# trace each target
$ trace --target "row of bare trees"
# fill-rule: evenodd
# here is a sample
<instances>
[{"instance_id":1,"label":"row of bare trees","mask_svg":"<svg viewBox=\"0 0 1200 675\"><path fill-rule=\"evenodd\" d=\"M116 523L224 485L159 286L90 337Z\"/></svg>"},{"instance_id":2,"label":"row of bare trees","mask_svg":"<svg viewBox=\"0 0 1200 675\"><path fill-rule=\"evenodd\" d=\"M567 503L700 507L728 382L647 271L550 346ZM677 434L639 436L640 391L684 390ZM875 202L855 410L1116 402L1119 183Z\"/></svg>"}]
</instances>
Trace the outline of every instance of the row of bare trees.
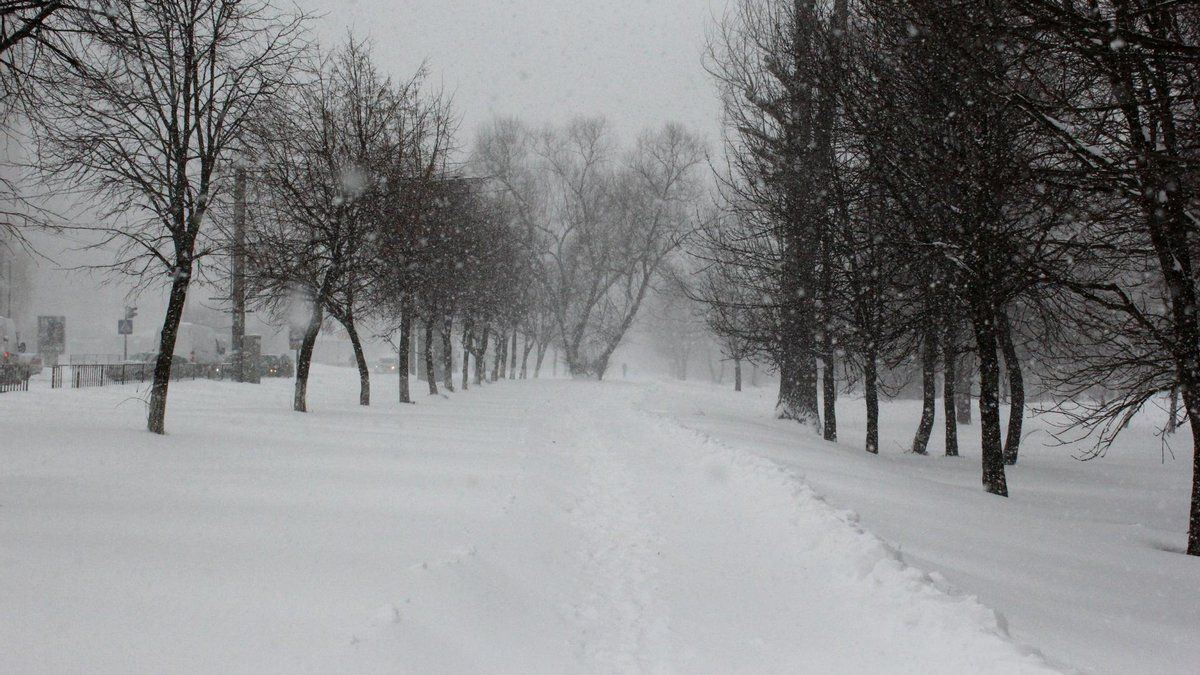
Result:
<instances>
[{"instance_id":1,"label":"row of bare trees","mask_svg":"<svg viewBox=\"0 0 1200 675\"><path fill-rule=\"evenodd\" d=\"M32 132L36 163L50 192L73 195L86 205L86 216L55 225L85 232L97 250L120 252L114 267L147 288L164 279L170 288L150 397L148 428L162 434L176 337L190 288L233 252L245 260L250 306L302 324L294 407L306 411L308 372L322 326L340 324L353 346L361 381L360 404L370 404L370 373L363 343L374 336L392 340L401 354L401 399L408 402L408 355L417 329L427 371L435 371L432 345L440 341L442 387L450 390L454 337L463 345L463 388L473 359L476 383L486 379L485 354L494 354L491 380L515 372L537 375L549 350L557 349L574 375L601 377L663 268L701 218L701 146L694 136L674 125L641 135L633 147L622 151L604 120L590 119L539 132L507 119L483 129L474 152L457 155L455 118L447 97L429 87L427 69L396 82L375 65L368 46L351 38L335 49L324 49L309 37L306 16L284 10L272 0L105 0L71 3L30 1L0 7L0 57L7 130L11 111ZM248 216L244 235L230 236L230 221Z\"/></svg>"},{"instance_id":2,"label":"row of bare trees","mask_svg":"<svg viewBox=\"0 0 1200 675\"><path fill-rule=\"evenodd\" d=\"M342 326L352 345L360 378L360 405L370 405L370 372L363 343L374 336L390 342L398 353L400 402L412 403L409 380L411 356L420 360L431 395L443 390L454 391L454 338L463 346L461 388L470 387L472 359L475 384L515 375L519 333L526 335L521 376L528 376L528 356L536 344L535 376L539 374L551 337L531 319L535 293L524 238L513 226L508 205L494 195L484 178L467 176L455 154L457 125L448 101L440 92L427 90L425 69L397 85L374 65L368 45L352 40L318 60L306 79L256 120L248 150L257 196L246 246L251 286L260 305L281 317L301 318L294 409L307 411L307 381L315 345L322 327L332 322ZM490 379L484 362L489 350L494 356Z\"/></svg>"},{"instance_id":3,"label":"row of bare trees","mask_svg":"<svg viewBox=\"0 0 1200 675\"><path fill-rule=\"evenodd\" d=\"M514 120L499 120L484 128L467 162L455 164L455 121L443 96L424 91L424 73L397 86L377 70L365 45L351 41L316 64L309 78L256 118L248 151L257 191L247 252L253 287L261 304L285 316L298 304L307 307L297 366L295 409L305 411L307 374L318 333L329 320L341 325L353 346L361 379L360 404L370 404L370 374L361 335L390 339L400 356L400 399L409 403L408 365L413 343L419 342L431 395L442 389L453 391L455 334L463 347L461 387L469 387L470 361L475 361L474 381L539 374L551 345L561 353L572 375L601 377L664 267L702 216L701 143L675 125L643 134L633 148L622 153L603 119L580 119L560 128L534 132ZM494 355L490 379L484 362L489 350Z\"/></svg>"},{"instance_id":4,"label":"row of bare trees","mask_svg":"<svg viewBox=\"0 0 1200 675\"><path fill-rule=\"evenodd\" d=\"M404 305L412 304L419 242L415 234L427 212L440 211L429 186L446 178L452 118L442 97L423 91L425 71L398 85L378 70L366 45L352 39L335 51L320 56L305 78L256 118L246 153L257 194L246 244L251 289L262 304L280 314L293 315L296 304L306 309L297 364L295 410L305 412L308 374L317 337L327 318L341 325L351 340L361 381L360 404L370 405L369 371L360 333L363 321L373 318L382 285L405 297Z\"/></svg>"},{"instance_id":5,"label":"row of bare trees","mask_svg":"<svg viewBox=\"0 0 1200 675\"><path fill-rule=\"evenodd\" d=\"M313 345L325 317L341 325L351 337L362 377L361 403L369 403L369 381L360 331L365 322L385 322L388 308L418 308L428 316L478 299L479 278L504 267L505 238L487 230L490 216L464 182L451 179L449 163L454 122L446 99L425 87L426 69L398 84L377 70L365 45L351 39L334 51L323 50L309 38L306 16L281 9L273 0L107 0L81 3L8 3L2 8L4 108L32 133L37 167L49 192L73 195L86 205L86 217L53 224L89 236L98 256L119 252L115 266L99 260L95 267L114 267L149 288L165 278L169 291L149 404L148 429L163 434L175 340L190 288L208 271L223 271L221 261L232 252L229 231L236 185L249 183L251 219L244 249L253 304L283 316L300 307L306 319L294 403L305 410L307 377Z\"/></svg>"},{"instance_id":6,"label":"row of bare trees","mask_svg":"<svg viewBox=\"0 0 1200 675\"><path fill-rule=\"evenodd\" d=\"M1200 556L1200 319L1196 314L1196 235L1200 212L1200 3L1194 1L930 0L739 0L715 32L707 64L722 90L727 134L721 174L725 211L694 249L716 280L703 285L715 328L742 340L780 371L779 415L812 425L828 439L836 438L837 381L860 381L867 396L867 451L878 452L880 370L916 359L921 371L924 407L912 451L923 454L933 429L937 371L942 372L947 454L957 454L956 411L972 379L978 381L984 488L1006 496L1005 466L1017 463L1029 374L1069 432L1092 434L1102 452L1145 404L1176 391L1192 429L1195 461L1188 552ZM1007 424L1001 417L1002 380L1012 395Z\"/></svg>"},{"instance_id":7,"label":"row of bare trees","mask_svg":"<svg viewBox=\"0 0 1200 675\"><path fill-rule=\"evenodd\" d=\"M621 151L608 124L601 118L579 118L563 126L535 131L512 119L497 120L481 132L473 158L475 173L486 178L524 252L531 301L517 321L542 344L549 341L559 346L572 376L603 378L610 361L656 284L663 279L668 261L707 217L702 144L693 134L674 124L641 133L631 148Z\"/></svg>"}]
</instances>

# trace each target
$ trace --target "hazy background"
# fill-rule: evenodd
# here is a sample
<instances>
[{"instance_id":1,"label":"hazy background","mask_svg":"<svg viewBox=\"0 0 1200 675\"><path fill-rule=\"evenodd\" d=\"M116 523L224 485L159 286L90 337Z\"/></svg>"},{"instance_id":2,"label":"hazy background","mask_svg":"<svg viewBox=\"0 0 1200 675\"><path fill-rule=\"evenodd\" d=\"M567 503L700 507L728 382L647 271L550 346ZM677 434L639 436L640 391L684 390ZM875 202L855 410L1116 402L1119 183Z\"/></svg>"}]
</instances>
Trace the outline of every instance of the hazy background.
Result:
<instances>
[{"instance_id":1,"label":"hazy background","mask_svg":"<svg viewBox=\"0 0 1200 675\"><path fill-rule=\"evenodd\" d=\"M597 0L589 3L558 0L296 0L297 7L314 15L313 33L327 50L343 42L349 33L371 40L378 63L396 79L408 79L422 62L428 62L432 82L451 94L461 121L458 143L467 152L478 127L496 115L515 116L534 124L560 123L578 115L604 115L623 139L629 141L642 129L673 121L686 125L713 143L719 132L719 106L711 81L702 66L706 30L725 7L725 0ZM158 285L136 294L126 281L109 274L67 269L97 261L98 253L77 251L82 240L36 234L29 237L40 253L50 258L27 261L22 280L28 289L17 292L12 311L23 337L33 350L37 315L66 315L69 350L82 353L121 353L115 325L126 303L140 306L134 330L145 337L157 330L165 307L165 288ZM218 305L208 299L226 292L217 288L193 287L189 304ZM13 156L18 150L7 146L3 151ZM267 340L265 351L279 350Z\"/></svg>"},{"instance_id":2,"label":"hazy background","mask_svg":"<svg viewBox=\"0 0 1200 675\"><path fill-rule=\"evenodd\" d=\"M513 115L535 122L559 122L576 115L603 115L611 119L623 136L631 136L642 128L675 120L710 138L717 136L718 106L713 87L701 64L706 28L724 9L724 0L372 0L298 0L302 10L324 14L316 23L322 44L335 45L350 31L371 39L380 64L399 77L412 72L424 58L453 97L463 116L465 141L480 123L495 115Z\"/></svg>"}]
</instances>

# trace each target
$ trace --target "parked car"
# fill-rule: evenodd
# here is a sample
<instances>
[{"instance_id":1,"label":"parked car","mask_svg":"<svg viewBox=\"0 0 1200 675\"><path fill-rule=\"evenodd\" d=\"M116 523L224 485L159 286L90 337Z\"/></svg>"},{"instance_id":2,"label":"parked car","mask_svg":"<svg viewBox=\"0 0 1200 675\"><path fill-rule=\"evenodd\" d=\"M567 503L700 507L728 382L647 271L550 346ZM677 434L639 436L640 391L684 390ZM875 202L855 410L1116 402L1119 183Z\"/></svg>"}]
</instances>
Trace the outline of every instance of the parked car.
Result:
<instances>
[{"instance_id":1,"label":"parked car","mask_svg":"<svg viewBox=\"0 0 1200 675\"><path fill-rule=\"evenodd\" d=\"M234 359L228 356L219 363L209 364L205 367L205 370L211 370L210 379L236 379L235 375L236 371Z\"/></svg>"},{"instance_id":2,"label":"parked car","mask_svg":"<svg viewBox=\"0 0 1200 675\"><path fill-rule=\"evenodd\" d=\"M43 360L39 354L26 352L14 355L12 362L25 366L28 370L31 376L35 376L41 373L44 368Z\"/></svg>"},{"instance_id":3,"label":"parked car","mask_svg":"<svg viewBox=\"0 0 1200 675\"><path fill-rule=\"evenodd\" d=\"M374 369L374 372L383 374L390 373L397 373L399 369L399 358L391 357L377 359Z\"/></svg>"},{"instance_id":4,"label":"parked car","mask_svg":"<svg viewBox=\"0 0 1200 675\"><path fill-rule=\"evenodd\" d=\"M287 354L273 355L262 355L260 359L259 370L261 377L292 377L294 374L294 367L290 358Z\"/></svg>"},{"instance_id":5,"label":"parked car","mask_svg":"<svg viewBox=\"0 0 1200 675\"><path fill-rule=\"evenodd\" d=\"M24 367L12 364L0 364L0 386L9 387L15 385L19 385L29 378Z\"/></svg>"},{"instance_id":6,"label":"parked car","mask_svg":"<svg viewBox=\"0 0 1200 675\"><path fill-rule=\"evenodd\" d=\"M0 316L0 363L10 363L14 362L14 358L20 351L17 335L17 330L15 321L6 317Z\"/></svg>"}]
</instances>

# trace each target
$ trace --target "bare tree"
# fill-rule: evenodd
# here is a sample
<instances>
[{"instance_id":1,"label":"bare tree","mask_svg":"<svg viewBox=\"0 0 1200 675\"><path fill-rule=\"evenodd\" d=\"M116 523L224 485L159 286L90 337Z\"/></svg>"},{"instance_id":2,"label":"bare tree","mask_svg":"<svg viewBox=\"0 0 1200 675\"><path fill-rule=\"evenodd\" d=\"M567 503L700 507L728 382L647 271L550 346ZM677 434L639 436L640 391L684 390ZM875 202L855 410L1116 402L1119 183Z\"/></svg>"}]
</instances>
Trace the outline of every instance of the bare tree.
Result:
<instances>
[{"instance_id":1,"label":"bare tree","mask_svg":"<svg viewBox=\"0 0 1200 675\"><path fill-rule=\"evenodd\" d=\"M772 3L744 0L735 4L710 43L708 67L721 88L726 122L726 170L724 190L729 207L748 213L740 223L759 227L759 235L774 239L775 260L761 271L773 281L776 325L775 361L781 374L777 416L798 421L833 438L837 427L831 418L823 430L818 404L816 359L824 352L826 416L831 417L834 394L834 336L820 298L834 270L824 255L834 250L827 243L832 212L825 198L832 194L833 133L838 106L834 77L846 16L846 2L819 3L812 0Z\"/></svg>"},{"instance_id":2,"label":"bare tree","mask_svg":"<svg viewBox=\"0 0 1200 675\"><path fill-rule=\"evenodd\" d=\"M104 14L70 14L70 37L59 42L59 58L42 60L44 82L37 127L41 166L51 178L90 190L107 226L85 227L122 246L116 269L148 279L169 278L170 292L162 329L149 406L148 429L164 434L168 386L178 326L197 262L217 247L205 238L204 222L224 183L217 176L221 160L229 157L257 106L287 85L304 46L302 16L280 12L270 0L108 0Z\"/></svg>"},{"instance_id":3,"label":"bare tree","mask_svg":"<svg viewBox=\"0 0 1200 675\"><path fill-rule=\"evenodd\" d=\"M442 172L448 128L439 98L428 99L422 90L425 69L398 86L376 69L368 46L351 38L339 50L323 57L305 86L257 121L255 155L264 197L251 248L251 267L259 292L272 303L290 302L299 287L305 300L318 306L312 312L297 366L295 409L304 411L308 361L325 315L343 325L351 341L360 378L360 405L370 404L370 375L358 326L372 310L398 309L404 344L411 333L412 288L407 287L413 228L427 199L423 187L428 173Z\"/></svg>"},{"instance_id":4,"label":"bare tree","mask_svg":"<svg viewBox=\"0 0 1200 675\"><path fill-rule=\"evenodd\" d=\"M477 171L493 180L510 210L513 234L528 248L542 303L547 308L570 371L575 376L603 377L613 353L631 326L663 264L696 224L700 201L698 168L702 155L701 143L692 135L674 124L640 136L633 150L619 157L605 121L598 119L576 119L560 130L550 129L536 136L520 125L503 119L481 133L475 156Z\"/></svg>"},{"instance_id":5,"label":"bare tree","mask_svg":"<svg viewBox=\"0 0 1200 675\"><path fill-rule=\"evenodd\" d=\"M1200 162L1195 151L1200 134L1195 102L1200 99L1200 2L1143 3L1126 0L1082 1L1010 0L1004 22L991 22L1004 30L1004 38L1020 46L1025 71L1037 74L1038 88L1024 87L1017 77L992 78L997 95L1013 101L1040 129L1049 151L1039 167L1048 185L1080 192L1069 222L1054 237L1072 250L1074 265L1047 266L1043 271L1067 291L1056 304L1076 340L1060 343L1050 361L1057 390L1067 402L1059 408L1073 421L1073 428L1097 437L1096 455L1101 454L1146 402L1177 387L1193 431L1193 477L1187 553L1200 556L1200 318L1196 310L1200 297L1196 274L1197 226L1200 222ZM1094 401L1087 396L1098 382L1117 394Z\"/></svg>"}]
</instances>

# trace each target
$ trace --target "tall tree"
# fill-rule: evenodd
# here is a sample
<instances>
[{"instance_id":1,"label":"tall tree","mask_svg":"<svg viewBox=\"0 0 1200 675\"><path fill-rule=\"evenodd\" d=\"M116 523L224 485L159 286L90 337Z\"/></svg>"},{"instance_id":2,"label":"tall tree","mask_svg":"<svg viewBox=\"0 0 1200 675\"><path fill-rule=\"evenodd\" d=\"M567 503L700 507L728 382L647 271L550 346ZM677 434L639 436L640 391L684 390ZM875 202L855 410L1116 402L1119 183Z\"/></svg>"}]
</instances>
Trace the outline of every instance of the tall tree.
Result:
<instances>
[{"instance_id":1,"label":"tall tree","mask_svg":"<svg viewBox=\"0 0 1200 675\"><path fill-rule=\"evenodd\" d=\"M1144 403L1178 385L1193 433L1193 479L1187 553L1200 556L1200 319L1197 315L1197 226L1200 222L1200 160L1195 151L1200 135L1196 111L1200 97L1200 2L1147 2L1132 0L1008 0L1009 14L999 24L1006 39L1019 46L1026 72L1037 74L1038 88L1025 87L1021 78L995 77L990 83L1038 124L1050 151L1039 167L1048 185L1080 192L1070 223L1055 234L1072 252L1072 265L1046 265L1044 271L1067 291L1058 304L1078 340L1056 345L1054 381L1071 404L1065 409L1077 428L1097 435L1097 455L1110 444ZM1086 393L1099 382L1117 394L1090 402Z\"/></svg>"},{"instance_id":2,"label":"tall tree","mask_svg":"<svg viewBox=\"0 0 1200 675\"><path fill-rule=\"evenodd\" d=\"M90 190L106 225L86 228L123 247L116 268L143 278L169 278L168 304L160 335L149 407L148 430L164 434L168 390L177 331L197 262L218 247L205 237L205 219L225 184L217 177L221 161L230 157L256 108L287 85L304 48L303 17L281 12L271 0L107 0L105 13L69 13L68 35L56 45L57 58L43 59L40 77L45 84L38 107L37 140L42 167L52 178Z\"/></svg>"}]
</instances>

